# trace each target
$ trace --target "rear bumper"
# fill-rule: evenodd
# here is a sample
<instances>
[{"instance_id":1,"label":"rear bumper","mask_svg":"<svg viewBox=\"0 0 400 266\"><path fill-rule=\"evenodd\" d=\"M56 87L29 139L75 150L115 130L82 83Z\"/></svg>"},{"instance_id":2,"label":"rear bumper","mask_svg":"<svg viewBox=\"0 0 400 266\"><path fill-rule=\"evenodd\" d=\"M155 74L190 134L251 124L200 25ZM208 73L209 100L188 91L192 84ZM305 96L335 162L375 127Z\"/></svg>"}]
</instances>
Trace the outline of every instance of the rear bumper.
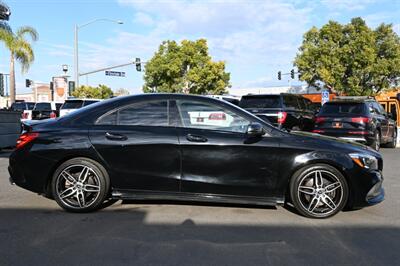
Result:
<instances>
[{"instance_id":1,"label":"rear bumper","mask_svg":"<svg viewBox=\"0 0 400 266\"><path fill-rule=\"evenodd\" d=\"M365 131L358 131L352 130L354 131L346 130L347 131L343 130L338 131L332 130L328 130L320 129L321 132L315 132L322 135L324 135L334 137L350 141L358 142L363 144L370 145L374 142L375 138L375 134L373 132Z\"/></svg>"}]
</instances>

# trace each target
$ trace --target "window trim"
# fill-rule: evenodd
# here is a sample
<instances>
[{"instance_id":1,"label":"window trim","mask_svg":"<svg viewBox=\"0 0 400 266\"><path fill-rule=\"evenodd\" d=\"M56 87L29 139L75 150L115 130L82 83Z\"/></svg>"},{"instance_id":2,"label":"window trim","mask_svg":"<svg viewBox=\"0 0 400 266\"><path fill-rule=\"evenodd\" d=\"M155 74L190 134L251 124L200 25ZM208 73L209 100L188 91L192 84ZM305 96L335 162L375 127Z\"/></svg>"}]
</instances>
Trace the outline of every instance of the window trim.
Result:
<instances>
[{"instance_id":1,"label":"window trim","mask_svg":"<svg viewBox=\"0 0 400 266\"><path fill-rule=\"evenodd\" d=\"M166 99L152 99L154 100L139 101L115 108L103 114L95 120L94 125L105 126L137 126L156 127L160 127L160 125L120 125L119 121L120 111L123 109L125 109L138 104L145 104L151 102L167 102L167 113L166 111L167 119L167 125L161 127L174 127L170 125L170 100ZM116 121L115 125L103 125L99 124L99 121L104 118L104 117L113 113L116 112Z\"/></svg>"}]
</instances>

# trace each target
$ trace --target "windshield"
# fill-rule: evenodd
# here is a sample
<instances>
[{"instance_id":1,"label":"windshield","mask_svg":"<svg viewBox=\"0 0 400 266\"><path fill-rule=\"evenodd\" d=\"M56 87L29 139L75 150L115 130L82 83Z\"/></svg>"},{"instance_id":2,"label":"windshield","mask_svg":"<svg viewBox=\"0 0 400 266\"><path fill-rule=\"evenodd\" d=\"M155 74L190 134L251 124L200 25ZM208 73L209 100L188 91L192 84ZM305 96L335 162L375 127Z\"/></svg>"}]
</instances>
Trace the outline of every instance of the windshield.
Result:
<instances>
[{"instance_id":1,"label":"windshield","mask_svg":"<svg viewBox=\"0 0 400 266\"><path fill-rule=\"evenodd\" d=\"M362 103L351 103L335 102L337 103L331 102L333 103L327 103L323 105L320 111L320 114L324 115L328 114L332 115L337 114L354 114L358 115L365 114L365 105Z\"/></svg>"},{"instance_id":2,"label":"windshield","mask_svg":"<svg viewBox=\"0 0 400 266\"><path fill-rule=\"evenodd\" d=\"M242 97L242 98L239 105L243 108L281 108L281 104L280 97L279 95L270 95L266 96L250 96L246 97L246 96Z\"/></svg>"},{"instance_id":3,"label":"windshield","mask_svg":"<svg viewBox=\"0 0 400 266\"><path fill-rule=\"evenodd\" d=\"M25 102L16 102L18 103L13 103L11 109L15 111L21 111L25 110L26 106Z\"/></svg>"},{"instance_id":4,"label":"windshield","mask_svg":"<svg viewBox=\"0 0 400 266\"><path fill-rule=\"evenodd\" d=\"M83 102L82 100L78 100L70 101L67 100L62 106L61 109L77 109L82 107L83 106Z\"/></svg>"}]
</instances>

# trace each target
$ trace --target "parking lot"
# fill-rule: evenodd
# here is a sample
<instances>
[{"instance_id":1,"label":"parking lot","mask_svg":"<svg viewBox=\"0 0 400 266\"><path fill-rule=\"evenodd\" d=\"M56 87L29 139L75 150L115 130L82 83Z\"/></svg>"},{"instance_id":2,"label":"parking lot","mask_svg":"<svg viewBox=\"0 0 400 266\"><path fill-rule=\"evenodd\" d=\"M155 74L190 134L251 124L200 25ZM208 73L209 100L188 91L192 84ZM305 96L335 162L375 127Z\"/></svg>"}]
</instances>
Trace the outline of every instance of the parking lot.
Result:
<instances>
[{"instance_id":1,"label":"parking lot","mask_svg":"<svg viewBox=\"0 0 400 266\"><path fill-rule=\"evenodd\" d=\"M72 214L62 211L54 202L9 184L7 169L9 151L0 151L0 265L127 265L318 265L323 264L334 265L400 265L400 190L399 159L400 149L381 149L384 159L384 168L386 200L379 205L355 211L341 213L327 220L316 220L304 218L282 207L274 208L263 208L252 206L194 204L170 202L118 202L105 210L88 214Z\"/></svg>"}]
</instances>

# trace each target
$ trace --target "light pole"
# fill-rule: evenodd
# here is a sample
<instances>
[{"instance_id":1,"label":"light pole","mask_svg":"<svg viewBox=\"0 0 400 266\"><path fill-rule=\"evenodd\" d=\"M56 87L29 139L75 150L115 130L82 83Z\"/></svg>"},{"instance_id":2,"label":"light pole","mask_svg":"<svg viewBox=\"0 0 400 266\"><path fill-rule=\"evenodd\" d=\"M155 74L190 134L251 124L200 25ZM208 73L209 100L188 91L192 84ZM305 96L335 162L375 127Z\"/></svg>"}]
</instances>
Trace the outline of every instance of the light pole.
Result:
<instances>
[{"instance_id":1,"label":"light pole","mask_svg":"<svg viewBox=\"0 0 400 266\"><path fill-rule=\"evenodd\" d=\"M95 19L83 24L79 25L76 24L74 30L74 66L75 72L74 74L75 78L76 88L79 88L79 64L78 45L78 30L82 28L98 21L106 21L115 23L119 24L123 24L123 22L119 20L115 20L104 18L97 18L99 19Z\"/></svg>"}]
</instances>

